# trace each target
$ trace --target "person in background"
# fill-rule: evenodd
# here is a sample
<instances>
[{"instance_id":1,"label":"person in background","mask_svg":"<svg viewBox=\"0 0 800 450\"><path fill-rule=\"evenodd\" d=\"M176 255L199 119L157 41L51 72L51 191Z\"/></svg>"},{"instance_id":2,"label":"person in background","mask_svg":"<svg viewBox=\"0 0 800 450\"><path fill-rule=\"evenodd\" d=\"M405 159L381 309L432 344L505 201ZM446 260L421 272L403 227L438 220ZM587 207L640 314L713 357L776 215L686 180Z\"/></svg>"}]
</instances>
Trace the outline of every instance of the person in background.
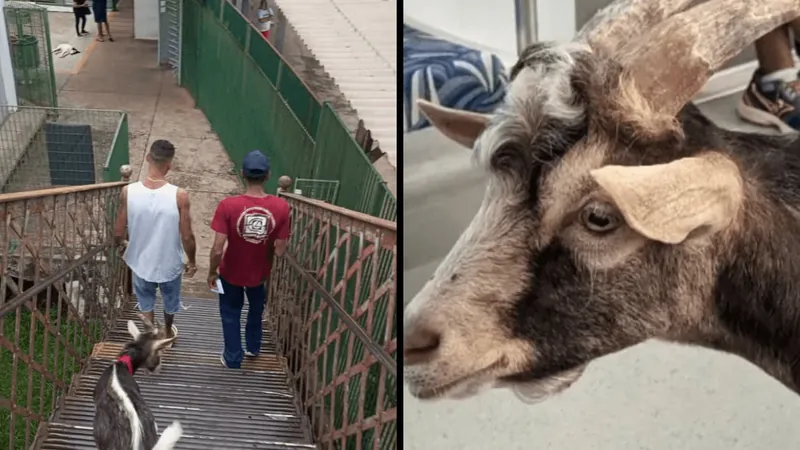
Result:
<instances>
[{"instance_id":1,"label":"person in background","mask_svg":"<svg viewBox=\"0 0 800 450\"><path fill-rule=\"evenodd\" d=\"M270 275L273 254L280 257L285 251L290 232L290 207L284 199L264 193L263 185L269 176L270 166L268 158L258 150L253 150L244 157L242 164L242 174L246 187L245 194L225 198L219 204L212 219L211 228L216 233L210 256L208 287L215 291L219 279L222 289L218 294L224 341L224 349L220 359L223 366L230 368L240 368L244 356L254 357L259 354L262 337L262 315L266 302L267 283ZM243 353L240 322L245 292L249 303L245 332L245 349Z\"/></svg>"},{"instance_id":2,"label":"person in background","mask_svg":"<svg viewBox=\"0 0 800 450\"><path fill-rule=\"evenodd\" d=\"M266 0L262 0L261 4L257 12L258 16L258 28L265 40L269 40L271 26L273 25L274 12L267 4Z\"/></svg>"},{"instance_id":3,"label":"person in background","mask_svg":"<svg viewBox=\"0 0 800 450\"><path fill-rule=\"evenodd\" d=\"M800 57L800 18L776 29L757 40L755 46L759 66L744 93L737 107L737 112L742 119L756 124L774 127L783 132L800 131L800 82L792 53L793 47Z\"/></svg>"},{"instance_id":4,"label":"person in background","mask_svg":"<svg viewBox=\"0 0 800 450\"><path fill-rule=\"evenodd\" d=\"M104 42L103 25L104 24L110 42L114 41L110 31L107 16L107 0L92 0L92 9L98 28L98 35L96 40L100 42Z\"/></svg>"},{"instance_id":5,"label":"person in background","mask_svg":"<svg viewBox=\"0 0 800 450\"><path fill-rule=\"evenodd\" d=\"M191 224L190 203L188 193L165 180L175 154L175 147L167 140L155 140L146 158L148 163L148 176L142 181L130 184L123 188L121 206L115 225L115 235L118 245L127 246L123 258L133 273L133 287L139 309L146 320L155 325L154 312L157 289L160 289L164 305L165 338L176 336L178 331L174 324L174 316L180 311L181 276L192 277L197 270L195 262L196 244ZM128 243L124 242L126 226L129 234ZM183 255L185 249L188 261L185 265Z\"/></svg>"},{"instance_id":6,"label":"person in background","mask_svg":"<svg viewBox=\"0 0 800 450\"><path fill-rule=\"evenodd\" d=\"M90 14L90 8L87 0L73 0L73 11L75 18L75 27L76 33L78 37L82 37L84 35L89 34L86 30L86 16Z\"/></svg>"}]
</instances>

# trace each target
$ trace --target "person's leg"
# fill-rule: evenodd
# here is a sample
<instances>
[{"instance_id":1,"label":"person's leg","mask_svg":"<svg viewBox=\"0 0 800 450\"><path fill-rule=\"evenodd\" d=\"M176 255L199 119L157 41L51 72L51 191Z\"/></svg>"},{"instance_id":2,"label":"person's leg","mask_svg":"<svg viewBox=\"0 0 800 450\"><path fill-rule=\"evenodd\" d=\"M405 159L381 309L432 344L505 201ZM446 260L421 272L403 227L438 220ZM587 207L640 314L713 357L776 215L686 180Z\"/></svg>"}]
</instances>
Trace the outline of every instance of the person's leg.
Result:
<instances>
[{"instance_id":1,"label":"person's leg","mask_svg":"<svg viewBox=\"0 0 800 450\"><path fill-rule=\"evenodd\" d=\"M262 340L262 314L264 310L266 301L266 292L265 283L258 286L246 288L246 291L249 307L246 324L245 334L246 356L256 356L259 354Z\"/></svg>"},{"instance_id":2,"label":"person's leg","mask_svg":"<svg viewBox=\"0 0 800 450\"><path fill-rule=\"evenodd\" d=\"M800 58L800 18L799 18L789 23L790 30L791 29L794 41L794 46L797 57Z\"/></svg>"},{"instance_id":3,"label":"person's leg","mask_svg":"<svg viewBox=\"0 0 800 450\"><path fill-rule=\"evenodd\" d=\"M156 295L156 283L151 283L140 278L134 273L133 276L133 287L134 293L137 299L137 305L139 310L146 319L149 320L150 324L154 324L154 311Z\"/></svg>"},{"instance_id":4,"label":"person's leg","mask_svg":"<svg viewBox=\"0 0 800 450\"><path fill-rule=\"evenodd\" d=\"M108 21L107 20L104 22L108 38L108 39L110 42L114 42L114 40L111 34Z\"/></svg>"},{"instance_id":5,"label":"person's leg","mask_svg":"<svg viewBox=\"0 0 800 450\"><path fill-rule=\"evenodd\" d=\"M789 26L783 26L765 35L756 41L755 45L759 66L743 95L736 110L744 120L757 124L775 127L784 132L791 132L800 129L800 84L797 80L797 74L794 64Z\"/></svg>"},{"instance_id":6,"label":"person's leg","mask_svg":"<svg viewBox=\"0 0 800 450\"><path fill-rule=\"evenodd\" d=\"M82 15L78 9L74 9L73 12L74 12L75 20L75 28L77 36L79 37L81 36L81 32L79 26L79 22L82 16Z\"/></svg>"},{"instance_id":7,"label":"person's leg","mask_svg":"<svg viewBox=\"0 0 800 450\"><path fill-rule=\"evenodd\" d=\"M222 361L227 368L240 368L243 355L241 337L241 313L244 302L244 288L230 284L220 277L223 289L223 293L219 294L220 315L222 324L224 344L224 350L222 356Z\"/></svg>"},{"instance_id":8,"label":"person's leg","mask_svg":"<svg viewBox=\"0 0 800 450\"><path fill-rule=\"evenodd\" d=\"M81 33L84 34L88 34L88 32L86 30L86 22L87 24L86 14L83 14L81 18Z\"/></svg>"},{"instance_id":9,"label":"person's leg","mask_svg":"<svg viewBox=\"0 0 800 450\"><path fill-rule=\"evenodd\" d=\"M756 55L759 63L759 68L766 74L788 69L792 69L794 65L789 37L789 30L785 27L780 27L766 34L755 42Z\"/></svg>"},{"instance_id":10,"label":"person's leg","mask_svg":"<svg viewBox=\"0 0 800 450\"><path fill-rule=\"evenodd\" d=\"M104 41L103 26L104 22L107 22L106 17L106 9L104 4L99 2L97 3L93 3L93 14L98 27L98 33L97 40L101 42Z\"/></svg>"},{"instance_id":11,"label":"person's leg","mask_svg":"<svg viewBox=\"0 0 800 450\"><path fill-rule=\"evenodd\" d=\"M181 290L182 276L180 275L174 279L168 282L159 284L164 304L164 323L165 337L170 338L177 335L177 328L174 324L174 318L181 308L181 301L180 296Z\"/></svg>"}]
</instances>

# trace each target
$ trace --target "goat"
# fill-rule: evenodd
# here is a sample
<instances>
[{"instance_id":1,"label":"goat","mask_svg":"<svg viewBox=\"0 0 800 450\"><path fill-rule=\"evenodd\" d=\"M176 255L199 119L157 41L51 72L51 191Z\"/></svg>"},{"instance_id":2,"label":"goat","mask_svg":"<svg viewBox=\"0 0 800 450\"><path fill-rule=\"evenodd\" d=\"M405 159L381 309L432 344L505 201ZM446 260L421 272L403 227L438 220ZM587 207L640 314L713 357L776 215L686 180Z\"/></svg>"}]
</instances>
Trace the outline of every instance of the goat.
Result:
<instances>
[{"instance_id":1,"label":"goat","mask_svg":"<svg viewBox=\"0 0 800 450\"><path fill-rule=\"evenodd\" d=\"M94 437L97 448L103 450L171 450L183 434L181 426L177 421L170 425L159 438L157 426L152 413L145 401L133 376L137 369L143 367L152 372L157 372L161 364L161 355L166 347L173 342L175 338L161 339L157 329L146 322L145 332L140 332L135 323L129 319L128 330L134 340L126 344L118 359L103 372L94 390L95 411L94 426Z\"/></svg>"},{"instance_id":2,"label":"goat","mask_svg":"<svg viewBox=\"0 0 800 450\"><path fill-rule=\"evenodd\" d=\"M424 399L469 397L489 387L508 387L525 400L540 401L571 386L591 361L653 338L729 352L744 357L795 392L800 391L800 140L793 136L768 136L730 131L717 127L689 102L717 68L758 37L800 16L798 0L711 0L690 8L691 0L617 0L602 11L568 44L535 43L524 51L511 71L509 91L504 104L490 116L453 110L425 102L418 104L433 125L449 138L473 150L475 161L490 173L485 198L477 214L430 279L404 309L404 377L413 396Z\"/></svg>"}]
</instances>

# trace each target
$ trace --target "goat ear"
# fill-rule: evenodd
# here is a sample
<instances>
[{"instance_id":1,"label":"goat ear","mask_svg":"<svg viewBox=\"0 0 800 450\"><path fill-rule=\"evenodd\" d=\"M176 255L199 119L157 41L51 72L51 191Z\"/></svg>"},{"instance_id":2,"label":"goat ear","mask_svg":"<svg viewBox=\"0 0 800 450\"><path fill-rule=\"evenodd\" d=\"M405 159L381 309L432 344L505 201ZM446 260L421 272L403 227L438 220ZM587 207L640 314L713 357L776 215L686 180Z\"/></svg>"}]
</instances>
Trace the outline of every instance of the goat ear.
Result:
<instances>
[{"instance_id":1,"label":"goat ear","mask_svg":"<svg viewBox=\"0 0 800 450\"><path fill-rule=\"evenodd\" d=\"M156 351L161 349L170 345L176 340L177 336L173 336L173 337L166 339L161 339L156 341L153 345L153 350Z\"/></svg>"},{"instance_id":2,"label":"goat ear","mask_svg":"<svg viewBox=\"0 0 800 450\"><path fill-rule=\"evenodd\" d=\"M133 340L136 340L140 334L140 331L132 320L128 320L128 321L127 325L129 334L132 336Z\"/></svg>"},{"instance_id":3,"label":"goat ear","mask_svg":"<svg viewBox=\"0 0 800 450\"><path fill-rule=\"evenodd\" d=\"M449 138L458 143L468 148L472 149L476 140L485 129L489 121L490 116L483 114L449 108L438 105L425 100L419 99L417 104L422 112L428 119L432 125Z\"/></svg>"},{"instance_id":4,"label":"goat ear","mask_svg":"<svg viewBox=\"0 0 800 450\"><path fill-rule=\"evenodd\" d=\"M668 244L678 244L690 237L694 238L711 235L729 226L736 217L744 197L743 184L738 166L728 158L718 153L710 153L695 157L687 157L665 164L645 166L606 166L589 172L595 181L609 194L630 227L647 238Z\"/></svg>"}]
</instances>

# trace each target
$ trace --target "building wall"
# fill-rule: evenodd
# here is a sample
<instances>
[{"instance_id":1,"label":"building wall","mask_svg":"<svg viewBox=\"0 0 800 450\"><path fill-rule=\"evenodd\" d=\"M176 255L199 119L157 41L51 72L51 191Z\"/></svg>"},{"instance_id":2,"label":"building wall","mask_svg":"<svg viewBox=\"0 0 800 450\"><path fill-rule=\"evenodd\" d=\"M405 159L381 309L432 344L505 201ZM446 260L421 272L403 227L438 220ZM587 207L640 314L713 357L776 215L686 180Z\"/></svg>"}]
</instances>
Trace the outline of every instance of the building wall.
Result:
<instances>
[{"instance_id":1,"label":"building wall","mask_svg":"<svg viewBox=\"0 0 800 450\"><path fill-rule=\"evenodd\" d=\"M159 36L159 2L164 0L137 0L133 2L134 8L134 33L136 39L157 40Z\"/></svg>"}]
</instances>

